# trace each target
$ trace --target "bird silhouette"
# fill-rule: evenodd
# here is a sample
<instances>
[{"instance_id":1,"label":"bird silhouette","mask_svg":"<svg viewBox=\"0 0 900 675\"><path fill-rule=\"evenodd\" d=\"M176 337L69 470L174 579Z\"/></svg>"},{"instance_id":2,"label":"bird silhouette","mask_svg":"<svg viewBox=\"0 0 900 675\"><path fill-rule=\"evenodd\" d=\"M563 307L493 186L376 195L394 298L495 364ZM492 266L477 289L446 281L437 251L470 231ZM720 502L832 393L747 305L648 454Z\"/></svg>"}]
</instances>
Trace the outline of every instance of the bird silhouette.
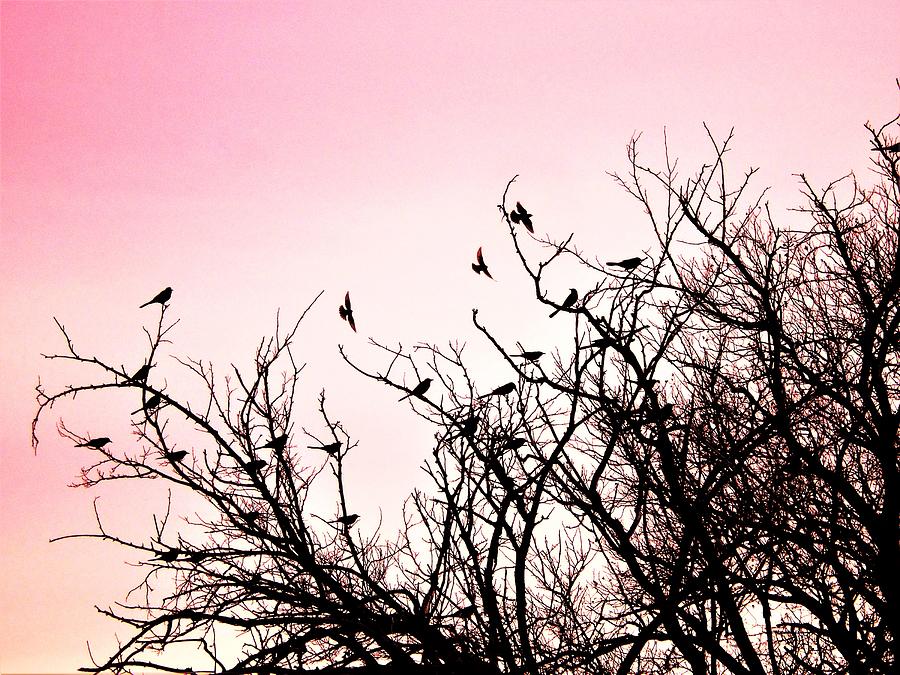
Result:
<instances>
[{"instance_id":1,"label":"bird silhouette","mask_svg":"<svg viewBox=\"0 0 900 675\"><path fill-rule=\"evenodd\" d=\"M156 551L156 559L161 560L167 562L172 562L176 560L181 555L182 551L177 548L172 548L162 551Z\"/></svg>"},{"instance_id":2,"label":"bird silhouette","mask_svg":"<svg viewBox=\"0 0 900 675\"><path fill-rule=\"evenodd\" d=\"M878 147L872 149L873 152L878 152L876 151L882 150L886 152L900 152L900 141L891 145Z\"/></svg>"},{"instance_id":3,"label":"bird silhouette","mask_svg":"<svg viewBox=\"0 0 900 675\"><path fill-rule=\"evenodd\" d=\"M339 315L343 320L347 321L352 329L356 332L355 322L349 294L349 290L345 295L344 304L339 306Z\"/></svg>"},{"instance_id":4,"label":"bird silhouette","mask_svg":"<svg viewBox=\"0 0 900 675\"><path fill-rule=\"evenodd\" d=\"M571 287L570 292L563 302L560 308L554 310L549 316L552 318L563 309L568 309L572 307L577 301L579 297L577 289Z\"/></svg>"},{"instance_id":5,"label":"bird silhouette","mask_svg":"<svg viewBox=\"0 0 900 675\"><path fill-rule=\"evenodd\" d=\"M177 463L183 461L188 454L188 451L180 450L182 451L165 452L164 457L173 463Z\"/></svg>"},{"instance_id":6,"label":"bird silhouette","mask_svg":"<svg viewBox=\"0 0 900 675\"><path fill-rule=\"evenodd\" d=\"M131 413L133 415L140 413L142 411L149 413L151 412L159 406L162 400L160 394L155 394L148 398L143 407L136 410Z\"/></svg>"},{"instance_id":7,"label":"bird silhouette","mask_svg":"<svg viewBox=\"0 0 900 675\"><path fill-rule=\"evenodd\" d=\"M260 518L260 513L253 511L241 514L244 519L245 520L252 525Z\"/></svg>"},{"instance_id":8,"label":"bird silhouette","mask_svg":"<svg viewBox=\"0 0 900 675\"><path fill-rule=\"evenodd\" d=\"M635 270L645 258L643 257L634 257L616 261L608 261L607 266L619 267L628 271Z\"/></svg>"},{"instance_id":9,"label":"bird silhouette","mask_svg":"<svg viewBox=\"0 0 900 675\"><path fill-rule=\"evenodd\" d=\"M510 213L510 219L515 223L522 223L530 233L534 233L533 225L531 220L532 214L528 213L527 211L520 202L516 202L516 207L514 211Z\"/></svg>"},{"instance_id":10,"label":"bird silhouette","mask_svg":"<svg viewBox=\"0 0 900 675\"><path fill-rule=\"evenodd\" d=\"M595 348L599 350L604 350L615 344L615 340L611 337L603 337L591 341L588 345L584 345L579 348L582 349Z\"/></svg>"},{"instance_id":11,"label":"bird silhouette","mask_svg":"<svg viewBox=\"0 0 900 675\"><path fill-rule=\"evenodd\" d=\"M167 287L156 295L150 300L139 306L142 308L155 303L159 304L164 305L169 301L172 295L173 290L171 287Z\"/></svg>"},{"instance_id":12,"label":"bird silhouette","mask_svg":"<svg viewBox=\"0 0 900 675\"><path fill-rule=\"evenodd\" d=\"M145 364L137 371L131 377L128 381L138 382L142 382L146 381L149 375L150 371L154 364Z\"/></svg>"},{"instance_id":13,"label":"bird silhouette","mask_svg":"<svg viewBox=\"0 0 900 675\"><path fill-rule=\"evenodd\" d=\"M255 473L263 468L267 465L267 461L260 459L256 459L247 463L246 466L248 472Z\"/></svg>"},{"instance_id":14,"label":"bird silhouette","mask_svg":"<svg viewBox=\"0 0 900 675\"><path fill-rule=\"evenodd\" d=\"M342 442L334 442L329 444L313 446L306 446L310 449L318 449L326 452L327 454L332 455L336 454L340 449L342 445Z\"/></svg>"},{"instance_id":15,"label":"bird silhouette","mask_svg":"<svg viewBox=\"0 0 900 675\"><path fill-rule=\"evenodd\" d=\"M464 620L472 617L477 612L475 605L471 605L460 609L448 615L448 618L459 618Z\"/></svg>"},{"instance_id":16,"label":"bird silhouette","mask_svg":"<svg viewBox=\"0 0 900 675\"><path fill-rule=\"evenodd\" d=\"M286 445L288 438L288 434L283 434L274 438L265 444L259 447L259 449L264 449L269 448L280 451L284 449Z\"/></svg>"},{"instance_id":17,"label":"bird silhouette","mask_svg":"<svg viewBox=\"0 0 900 675\"><path fill-rule=\"evenodd\" d=\"M337 518L334 522L339 523L345 525L348 529L359 519L359 515L354 513Z\"/></svg>"},{"instance_id":18,"label":"bird silhouette","mask_svg":"<svg viewBox=\"0 0 900 675\"><path fill-rule=\"evenodd\" d=\"M509 382L505 384L500 386L488 393L479 397L479 399L487 398L493 396L505 396L511 393L515 390L516 384L513 382Z\"/></svg>"},{"instance_id":19,"label":"bird silhouette","mask_svg":"<svg viewBox=\"0 0 900 675\"><path fill-rule=\"evenodd\" d=\"M519 354L512 355L512 358L522 358L526 362L533 362L537 360L545 354L541 351L524 351Z\"/></svg>"},{"instance_id":20,"label":"bird silhouette","mask_svg":"<svg viewBox=\"0 0 900 675\"><path fill-rule=\"evenodd\" d=\"M520 448L527 443L527 439L513 437L508 439L503 445L503 449L508 450L510 449L513 450Z\"/></svg>"},{"instance_id":21,"label":"bird silhouette","mask_svg":"<svg viewBox=\"0 0 900 675\"><path fill-rule=\"evenodd\" d=\"M101 449L107 444L111 442L111 439L107 437L100 437L88 440L86 442L75 445L75 447L90 447L96 449Z\"/></svg>"},{"instance_id":22,"label":"bird silhouette","mask_svg":"<svg viewBox=\"0 0 900 675\"><path fill-rule=\"evenodd\" d=\"M484 261L482 251L482 246L477 251L476 256L477 264L475 263L472 264L472 269L478 274L484 273L487 277L493 279L493 278L488 269L488 267Z\"/></svg>"},{"instance_id":23,"label":"bird silhouette","mask_svg":"<svg viewBox=\"0 0 900 675\"><path fill-rule=\"evenodd\" d=\"M425 378L417 384L411 392L399 399L398 402L402 401L412 396L422 398L432 384L432 378Z\"/></svg>"},{"instance_id":24,"label":"bird silhouette","mask_svg":"<svg viewBox=\"0 0 900 675\"><path fill-rule=\"evenodd\" d=\"M460 424L460 431L459 436L465 438L471 439L477 430L479 422L479 417L473 414Z\"/></svg>"}]
</instances>

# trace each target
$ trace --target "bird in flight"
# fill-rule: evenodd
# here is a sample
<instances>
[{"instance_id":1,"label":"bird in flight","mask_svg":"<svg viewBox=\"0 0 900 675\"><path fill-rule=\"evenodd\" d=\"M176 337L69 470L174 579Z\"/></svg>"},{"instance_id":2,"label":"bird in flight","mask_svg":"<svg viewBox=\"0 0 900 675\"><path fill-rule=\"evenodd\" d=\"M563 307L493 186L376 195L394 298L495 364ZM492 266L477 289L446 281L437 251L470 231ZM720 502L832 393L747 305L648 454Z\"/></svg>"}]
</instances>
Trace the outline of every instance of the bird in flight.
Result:
<instances>
[{"instance_id":1,"label":"bird in flight","mask_svg":"<svg viewBox=\"0 0 900 675\"><path fill-rule=\"evenodd\" d=\"M129 381L136 382L142 382L146 381L149 375L150 371L154 364L145 364L137 371L131 377Z\"/></svg>"},{"instance_id":2,"label":"bird in flight","mask_svg":"<svg viewBox=\"0 0 900 675\"><path fill-rule=\"evenodd\" d=\"M487 277L493 279L493 278L488 269L488 267L484 261L482 251L482 246L477 251L476 256L477 264L475 263L472 264L472 269L478 274L484 273Z\"/></svg>"},{"instance_id":3,"label":"bird in flight","mask_svg":"<svg viewBox=\"0 0 900 675\"><path fill-rule=\"evenodd\" d=\"M521 447L527 443L527 439L512 437L507 440L503 445L503 449L509 449L513 450L517 449Z\"/></svg>"},{"instance_id":4,"label":"bird in flight","mask_svg":"<svg viewBox=\"0 0 900 675\"><path fill-rule=\"evenodd\" d=\"M74 447L90 447L96 449L101 449L107 444L111 442L111 439L107 437L98 437L100 438L91 439L83 443L78 444Z\"/></svg>"},{"instance_id":5,"label":"bird in flight","mask_svg":"<svg viewBox=\"0 0 900 675\"><path fill-rule=\"evenodd\" d=\"M432 383L432 378L425 378L419 382L412 391L397 401L402 401L412 396L423 398L425 393L428 391Z\"/></svg>"},{"instance_id":6,"label":"bird in flight","mask_svg":"<svg viewBox=\"0 0 900 675\"><path fill-rule=\"evenodd\" d=\"M259 449L263 449L270 448L276 450L282 450L285 448L288 438L288 434L283 434L274 438L270 441L260 447Z\"/></svg>"},{"instance_id":7,"label":"bird in flight","mask_svg":"<svg viewBox=\"0 0 900 675\"><path fill-rule=\"evenodd\" d=\"M608 261L607 266L619 267L625 270L630 271L638 267L645 257L634 257L616 261Z\"/></svg>"},{"instance_id":8,"label":"bird in flight","mask_svg":"<svg viewBox=\"0 0 900 675\"><path fill-rule=\"evenodd\" d=\"M188 451L180 450L182 451L165 452L164 457L173 463L177 463L183 461L188 454Z\"/></svg>"},{"instance_id":9,"label":"bird in flight","mask_svg":"<svg viewBox=\"0 0 900 675\"><path fill-rule=\"evenodd\" d=\"M170 299L172 295L173 290L171 287L167 287L156 295L150 300L140 306L140 308L146 307L151 304L157 303L161 305L165 305Z\"/></svg>"},{"instance_id":10,"label":"bird in flight","mask_svg":"<svg viewBox=\"0 0 900 675\"><path fill-rule=\"evenodd\" d=\"M527 211L520 202L516 202L516 207L514 211L510 213L510 219L515 223L522 223L530 233L534 233L533 225L531 220L532 214L528 213Z\"/></svg>"},{"instance_id":11,"label":"bird in flight","mask_svg":"<svg viewBox=\"0 0 900 675\"><path fill-rule=\"evenodd\" d=\"M350 300L349 291L345 293L344 304L339 306L339 315L343 320L347 321L352 329L356 332L355 322Z\"/></svg>"},{"instance_id":12,"label":"bird in flight","mask_svg":"<svg viewBox=\"0 0 900 675\"><path fill-rule=\"evenodd\" d=\"M350 514L338 518L332 522L339 523L345 525L348 529L359 519L359 515L354 513L355 514Z\"/></svg>"},{"instance_id":13,"label":"bird in flight","mask_svg":"<svg viewBox=\"0 0 900 675\"><path fill-rule=\"evenodd\" d=\"M570 292L563 302L560 308L556 309L550 314L550 318L554 317L562 309L568 309L572 307L577 301L579 297L577 289L571 287Z\"/></svg>"},{"instance_id":14,"label":"bird in flight","mask_svg":"<svg viewBox=\"0 0 900 675\"><path fill-rule=\"evenodd\" d=\"M162 400L160 394L154 394L147 400L143 407L136 410L131 413L132 415L137 414L142 411L144 411L148 413L151 412L159 406Z\"/></svg>"},{"instance_id":15,"label":"bird in flight","mask_svg":"<svg viewBox=\"0 0 900 675\"><path fill-rule=\"evenodd\" d=\"M476 608L474 605L470 605L470 606L460 609L448 615L448 618L459 618L464 620L472 617L476 612Z\"/></svg>"},{"instance_id":16,"label":"bird in flight","mask_svg":"<svg viewBox=\"0 0 900 675\"><path fill-rule=\"evenodd\" d=\"M500 386L488 393L479 397L479 399L484 399L493 396L505 396L513 392L516 386L514 382L509 382L505 384Z\"/></svg>"},{"instance_id":17,"label":"bird in flight","mask_svg":"<svg viewBox=\"0 0 900 675\"><path fill-rule=\"evenodd\" d=\"M250 473L255 473L263 468L267 465L267 461L260 459L256 459L247 463L246 468Z\"/></svg>"},{"instance_id":18,"label":"bird in flight","mask_svg":"<svg viewBox=\"0 0 900 675\"><path fill-rule=\"evenodd\" d=\"M336 454L340 449L343 443L339 441L324 445L310 446L306 446L310 449L318 449L326 452L327 454L332 455Z\"/></svg>"},{"instance_id":19,"label":"bird in flight","mask_svg":"<svg viewBox=\"0 0 900 675\"><path fill-rule=\"evenodd\" d=\"M545 354L541 351L524 351L519 354L512 355L512 358L522 358L526 362L533 362L537 360Z\"/></svg>"},{"instance_id":20,"label":"bird in flight","mask_svg":"<svg viewBox=\"0 0 900 675\"><path fill-rule=\"evenodd\" d=\"M900 152L900 141L891 145L873 148L872 151L875 152L880 150L884 150L886 152Z\"/></svg>"}]
</instances>

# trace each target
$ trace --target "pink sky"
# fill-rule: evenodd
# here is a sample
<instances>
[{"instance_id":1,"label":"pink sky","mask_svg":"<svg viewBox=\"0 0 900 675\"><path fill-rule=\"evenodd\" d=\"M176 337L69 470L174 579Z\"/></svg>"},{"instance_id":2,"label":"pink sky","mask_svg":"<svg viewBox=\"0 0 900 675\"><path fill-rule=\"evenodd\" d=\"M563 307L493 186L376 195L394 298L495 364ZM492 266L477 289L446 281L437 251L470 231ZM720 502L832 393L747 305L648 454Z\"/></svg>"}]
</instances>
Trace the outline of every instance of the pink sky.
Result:
<instances>
[{"instance_id":1,"label":"pink sky","mask_svg":"<svg viewBox=\"0 0 900 675\"><path fill-rule=\"evenodd\" d=\"M737 127L731 167L762 166L760 187L771 183L775 213L799 203L792 174L803 171L819 182L865 168L869 155L863 122L887 120L898 111L896 28L900 23L900 4L893 1L866 4L778 2L204 3L2 3L2 225L0 229L0 547L0 672L69 672L87 663L86 639L103 651L115 628L92 608L120 600L138 577L114 548L84 540L48 544L49 537L92 530L92 493L66 488L87 456L58 438L48 417L37 457L28 444L36 378L60 384L70 371L39 356L60 347L51 317L59 317L83 349L122 364L141 361L141 325L153 317L136 306L167 285L174 286L173 311L180 319L174 354L246 362L257 338L273 328L276 309L293 318L323 288L327 294L306 322L298 343L309 365L304 407L311 419L315 394L326 384L333 410L363 443L350 465L356 511L393 524L404 494L423 481L419 466L429 453L429 434L393 396L348 372L336 355L338 341L371 367L380 366L364 336L395 342L466 340L478 343L470 322L470 310L532 345L551 345L562 329L536 311L498 222L496 205L508 178L519 173L513 197L526 203L542 229L564 238L573 229L587 247L616 258L648 245L642 213L612 183L605 171L625 169L624 146L635 131L643 131L647 159L660 156L663 127L687 171L702 157L703 120L720 136ZM146 528L157 501L107 489L100 504L125 527ZM103 410L80 403L56 412L78 430L109 429ZM360 335L349 333L334 311L345 290L353 292ZM481 244L498 284L473 275L468 264Z\"/></svg>"}]
</instances>

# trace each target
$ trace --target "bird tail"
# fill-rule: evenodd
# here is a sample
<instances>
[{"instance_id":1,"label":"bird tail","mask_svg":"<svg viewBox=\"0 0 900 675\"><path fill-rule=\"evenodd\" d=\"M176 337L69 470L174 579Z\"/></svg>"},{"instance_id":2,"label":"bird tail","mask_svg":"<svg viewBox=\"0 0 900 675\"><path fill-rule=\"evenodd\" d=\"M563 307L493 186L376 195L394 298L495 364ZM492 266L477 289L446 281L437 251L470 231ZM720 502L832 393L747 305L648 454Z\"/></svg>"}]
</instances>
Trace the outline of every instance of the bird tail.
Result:
<instances>
[{"instance_id":1,"label":"bird tail","mask_svg":"<svg viewBox=\"0 0 900 675\"><path fill-rule=\"evenodd\" d=\"M153 302L152 300L147 302L146 302L138 307L140 308L143 308L147 306Z\"/></svg>"},{"instance_id":2,"label":"bird tail","mask_svg":"<svg viewBox=\"0 0 900 675\"><path fill-rule=\"evenodd\" d=\"M560 310L559 309L555 309L549 316L551 318L552 318L558 314Z\"/></svg>"}]
</instances>

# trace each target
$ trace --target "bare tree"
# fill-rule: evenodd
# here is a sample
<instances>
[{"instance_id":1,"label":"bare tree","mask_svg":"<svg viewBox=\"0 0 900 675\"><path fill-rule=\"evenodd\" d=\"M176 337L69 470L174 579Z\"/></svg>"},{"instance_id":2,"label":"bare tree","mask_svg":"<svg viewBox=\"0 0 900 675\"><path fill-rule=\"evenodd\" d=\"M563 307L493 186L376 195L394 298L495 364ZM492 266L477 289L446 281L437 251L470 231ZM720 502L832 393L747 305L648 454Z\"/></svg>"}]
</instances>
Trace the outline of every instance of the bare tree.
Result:
<instances>
[{"instance_id":1,"label":"bare tree","mask_svg":"<svg viewBox=\"0 0 900 675\"><path fill-rule=\"evenodd\" d=\"M205 386L206 399L191 403L78 349L60 324L68 349L54 356L94 369L91 383L51 392L39 387L36 423L51 406L78 393L117 388L142 397L132 428L143 449L134 455L60 425L60 432L97 458L82 474L84 486L112 480L158 478L205 499L212 517L196 515L176 538L167 533L168 513L145 541L128 541L106 530L98 513L96 534L145 554L148 572L139 601L102 611L132 627L131 639L86 671L144 668L213 670L224 673L354 672L599 673L888 673L896 667L900 507L898 464L900 313L900 161L884 131L898 119L872 132L875 182L866 188L852 174L820 188L799 176L804 203L792 217L801 226L779 227L762 191L751 195L754 169L733 182L723 162L732 139L710 139L711 161L683 179L674 160L654 169L639 160L637 137L628 146L628 171L612 177L638 201L656 238L652 248L611 264L582 252L571 235L560 242L540 235L540 216L510 205L511 180L499 205L514 255L532 280L534 298L571 326L572 342L556 346L521 345L472 311L474 327L509 370L509 383L478 381L459 344L394 347L371 340L380 367L367 366L340 349L350 367L396 391L436 430L432 457L425 463L430 484L408 497L404 527L394 538L358 535L345 493L342 465L356 443L320 400L318 429L296 429L293 402L301 367L290 348L300 322L260 343L253 372L219 378L208 362L179 360ZM335 475L337 512L331 521L308 513L305 498L326 466ZM549 269L592 276L593 287L567 295L544 284ZM155 364L173 326L164 304L144 364ZM225 661L216 646L216 631L229 630L246 644L241 659ZM178 643L196 645L206 662L173 664L164 657ZM154 590L157 575L171 580L166 592ZM308 447L322 449L323 462L311 462Z\"/></svg>"}]
</instances>

